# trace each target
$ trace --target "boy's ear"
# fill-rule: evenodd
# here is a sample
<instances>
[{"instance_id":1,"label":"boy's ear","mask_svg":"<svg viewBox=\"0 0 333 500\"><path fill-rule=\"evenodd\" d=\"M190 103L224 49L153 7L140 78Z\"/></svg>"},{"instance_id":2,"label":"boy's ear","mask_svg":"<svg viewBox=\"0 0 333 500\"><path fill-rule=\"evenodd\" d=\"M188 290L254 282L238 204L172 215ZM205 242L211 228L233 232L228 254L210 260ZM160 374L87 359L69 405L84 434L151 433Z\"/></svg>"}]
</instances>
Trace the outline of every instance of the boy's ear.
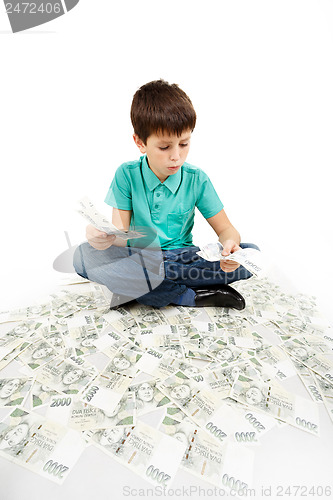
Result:
<instances>
[{"instance_id":1,"label":"boy's ear","mask_svg":"<svg viewBox=\"0 0 333 500\"><path fill-rule=\"evenodd\" d=\"M146 153L146 147L144 143L139 137L137 134L133 134L133 138L135 143L139 149L142 154Z\"/></svg>"}]
</instances>

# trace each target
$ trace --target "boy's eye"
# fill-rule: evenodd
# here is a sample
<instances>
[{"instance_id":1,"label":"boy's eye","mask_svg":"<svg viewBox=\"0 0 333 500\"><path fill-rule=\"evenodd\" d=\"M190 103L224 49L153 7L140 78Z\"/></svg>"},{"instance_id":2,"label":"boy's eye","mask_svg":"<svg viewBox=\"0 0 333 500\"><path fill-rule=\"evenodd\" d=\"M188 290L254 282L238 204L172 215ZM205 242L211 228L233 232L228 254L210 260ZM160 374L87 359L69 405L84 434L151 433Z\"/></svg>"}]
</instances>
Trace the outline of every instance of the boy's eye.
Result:
<instances>
[{"instance_id":1,"label":"boy's eye","mask_svg":"<svg viewBox=\"0 0 333 500\"><path fill-rule=\"evenodd\" d=\"M166 150L170 147L168 146L164 147L159 147L160 150ZM188 145L188 143L184 143L186 144L180 144L181 147L187 147Z\"/></svg>"}]
</instances>

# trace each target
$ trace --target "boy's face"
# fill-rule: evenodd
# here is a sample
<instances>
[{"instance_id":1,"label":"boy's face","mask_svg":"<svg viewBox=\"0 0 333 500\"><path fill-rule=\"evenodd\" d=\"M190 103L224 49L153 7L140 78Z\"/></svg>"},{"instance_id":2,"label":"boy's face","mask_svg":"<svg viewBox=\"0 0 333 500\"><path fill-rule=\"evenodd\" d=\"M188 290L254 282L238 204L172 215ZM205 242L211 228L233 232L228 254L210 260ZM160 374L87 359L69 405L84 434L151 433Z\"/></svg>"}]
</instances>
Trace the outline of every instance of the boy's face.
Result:
<instances>
[{"instance_id":1,"label":"boy's face","mask_svg":"<svg viewBox=\"0 0 333 500\"><path fill-rule=\"evenodd\" d=\"M188 130L183 132L179 138L177 135L170 135L166 133L153 134L148 137L146 144L145 145L135 133L133 137L141 153L147 154L148 165L162 183L165 181L169 175L175 174L181 167L186 160L189 150L190 145L191 131Z\"/></svg>"}]
</instances>

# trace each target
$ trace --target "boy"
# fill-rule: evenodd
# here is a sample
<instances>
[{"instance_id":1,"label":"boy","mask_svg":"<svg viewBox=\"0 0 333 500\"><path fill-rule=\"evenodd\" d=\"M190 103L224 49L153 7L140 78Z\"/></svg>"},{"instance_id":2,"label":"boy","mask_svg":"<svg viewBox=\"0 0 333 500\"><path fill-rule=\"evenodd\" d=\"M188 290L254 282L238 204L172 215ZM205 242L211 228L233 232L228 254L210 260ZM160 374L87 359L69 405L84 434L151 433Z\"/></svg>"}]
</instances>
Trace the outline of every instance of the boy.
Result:
<instances>
[{"instance_id":1,"label":"boy","mask_svg":"<svg viewBox=\"0 0 333 500\"><path fill-rule=\"evenodd\" d=\"M207 262L195 253L200 249L193 245L191 232L194 222L194 211L196 206L217 234L223 246L223 255L226 256L241 248L258 248L254 245L240 243L240 236L227 217L222 204L208 176L200 169L186 163L191 137L196 121L196 113L188 96L175 84L171 85L163 80L157 80L142 86L134 95L131 108L131 119L134 130L133 138L143 156L138 160L122 164L117 170L105 200L113 209L112 222L117 228L142 230L146 237L126 241L112 235L106 235L89 224L86 234L88 242L79 246L74 255L74 266L77 273L91 280L106 285L114 294L111 307L136 299L140 303L157 307L173 304L198 307L207 306L233 307L240 310L246 306L242 296L227 284L236 280L249 278L251 274L235 262L226 260L215 262Z\"/></svg>"}]
</instances>

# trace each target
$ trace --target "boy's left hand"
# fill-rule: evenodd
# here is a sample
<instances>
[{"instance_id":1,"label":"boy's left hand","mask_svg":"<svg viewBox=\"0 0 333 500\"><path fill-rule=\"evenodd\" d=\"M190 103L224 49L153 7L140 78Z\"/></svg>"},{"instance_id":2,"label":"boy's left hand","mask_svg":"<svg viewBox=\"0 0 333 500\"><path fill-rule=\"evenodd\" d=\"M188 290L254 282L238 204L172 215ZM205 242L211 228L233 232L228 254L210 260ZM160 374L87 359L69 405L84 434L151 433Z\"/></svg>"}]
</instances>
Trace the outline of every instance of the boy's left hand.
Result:
<instances>
[{"instance_id":1,"label":"boy's left hand","mask_svg":"<svg viewBox=\"0 0 333 500\"><path fill-rule=\"evenodd\" d=\"M235 241L231 240L226 240L223 244L223 249L222 254L223 256L227 256L236 251L241 249L241 248ZM223 271L229 273L227 272L232 272L236 270L240 265L239 263L233 261L227 260L221 260L220 262L220 266Z\"/></svg>"}]
</instances>

